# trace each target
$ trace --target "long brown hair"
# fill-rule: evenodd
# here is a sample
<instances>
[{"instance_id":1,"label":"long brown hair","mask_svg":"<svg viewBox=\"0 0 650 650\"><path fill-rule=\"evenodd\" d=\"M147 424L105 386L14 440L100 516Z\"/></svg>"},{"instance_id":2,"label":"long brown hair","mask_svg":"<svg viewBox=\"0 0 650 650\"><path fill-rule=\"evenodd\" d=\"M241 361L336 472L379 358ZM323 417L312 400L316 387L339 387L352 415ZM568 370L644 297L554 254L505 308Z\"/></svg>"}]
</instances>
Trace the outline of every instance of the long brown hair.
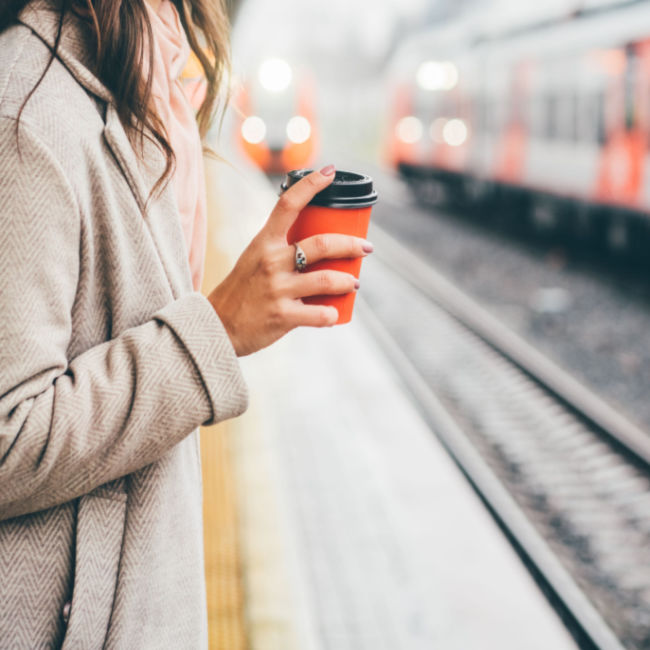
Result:
<instances>
[{"instance_id":1,"label":"long brown hair","mask_svg":"<svg viewBox=\"0 0 650 650\"><path fill-rule=\"evenodd\" d=\"M69 12L75 14L89 29L96 50L90 53L94 63L94 72L112 94L117 111L135 149L140 142L140 152L144 138L153 137L165 155L166 165L164 172L152 190L152 194L164 185L173 172L175 160L164 125L157 114L152 101L153 51L153 34L144 0L49 0L60 12L58 29L50 60L39 81L26 98L21 111L45 75L57 53L65 16ZM220 94L222 82L230 70L229 33L229 21L223 0L170 0L177 9L191 48L201 64L207 84L206 96L197 113L197 120L201 137L206 134L216 112L220 109L222 114L228 99L227 92ZM0 33L19 21L19 14L32 0L2 0L0 11Z\"/></svg>"}]
</instances>

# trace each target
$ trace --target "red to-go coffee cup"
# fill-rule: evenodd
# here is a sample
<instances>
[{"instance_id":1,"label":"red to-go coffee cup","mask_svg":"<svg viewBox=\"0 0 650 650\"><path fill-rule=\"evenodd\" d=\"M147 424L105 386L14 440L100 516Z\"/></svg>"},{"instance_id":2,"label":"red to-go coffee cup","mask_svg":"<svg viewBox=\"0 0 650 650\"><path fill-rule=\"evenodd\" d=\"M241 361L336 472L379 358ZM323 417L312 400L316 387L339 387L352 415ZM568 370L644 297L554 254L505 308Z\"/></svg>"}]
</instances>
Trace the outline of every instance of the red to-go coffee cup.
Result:
<instances>
[{"instance_id":1,"label":"red to-go coffee cup","mask_svg":"<svg viewBox=\"0 0 650 650\"><path fill-rule=\"evenodd\" d=\"M327 188L315 195L311 202L302 210L287 234L287 243L292 244L314 235L326 233L342 233L366 239L372 207L377 201L377 194L373 187L373 180L369 176L352 172L337 170L333 181ZM356 291L341 295L320 295L302 298L305 304L333 305L338 311L339 317L336 324L346 323L351 320ZM359 278L362 258L352 259L327 259L308 265L306 271L325 269L343 271ZM312 171L308 169L289 171L281 187L283 192Z\"/></svg>"}]
</instances>

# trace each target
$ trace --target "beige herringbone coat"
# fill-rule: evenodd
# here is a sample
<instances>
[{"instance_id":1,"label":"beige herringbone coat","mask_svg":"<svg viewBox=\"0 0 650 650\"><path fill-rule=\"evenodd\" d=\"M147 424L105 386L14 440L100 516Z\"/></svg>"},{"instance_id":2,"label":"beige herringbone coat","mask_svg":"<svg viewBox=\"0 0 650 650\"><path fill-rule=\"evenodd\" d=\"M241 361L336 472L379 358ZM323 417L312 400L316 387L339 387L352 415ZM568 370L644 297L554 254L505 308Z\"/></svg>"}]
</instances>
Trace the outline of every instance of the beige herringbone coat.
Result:
<instances>
[{"instance_id":1,"label":"beige herringbone coat","mask_svg":"<svg viewBox=\"0 0 650 650\"><path fill-rule=\"evenodd\" d=\"M202 548L201 487L197 426L238 415L246 406L246 391L230 341L206 298L192 292L187 256L171 186L145 209L147 195L164 164L154 145L147 145L148 169L138 162L105 88L88 69L83 31L72 18L65 26L60 55L26 105L16 134L17 111L45 68L56 29L56 17L41 3L22 14L23 23L0 35L0 649L194 649L206 646L206 620ZM70 601L69 618L62 615Z\"/></svg>"}]
</instances>

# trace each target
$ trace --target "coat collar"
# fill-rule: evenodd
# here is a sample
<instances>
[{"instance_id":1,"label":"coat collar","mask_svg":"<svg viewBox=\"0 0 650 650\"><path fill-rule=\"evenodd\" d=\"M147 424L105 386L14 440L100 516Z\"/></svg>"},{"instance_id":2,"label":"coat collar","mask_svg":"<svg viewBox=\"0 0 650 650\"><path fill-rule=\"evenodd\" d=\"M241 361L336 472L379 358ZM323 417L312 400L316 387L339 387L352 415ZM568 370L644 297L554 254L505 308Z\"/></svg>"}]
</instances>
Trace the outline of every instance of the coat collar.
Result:
<instances>
[{"instance_id":1,"label":"coat collar","mask_svg":"<svg viewBox=\"0 0 650 650\"><path fill-rule=\"evenodd\" d=\"M92 53L94 45L89 31L80 19L68 12L65 18L57 51L57 57L81 86L105 103L104 128L104 138L128 183L140 209L144 213L150 191L164 169L164 162L160 166L161 154L156 145L145 139L143 157L147 164L143 163L136 154L121 122L110 91L92 71ZM54 46L60 18L60 13L53 0L34 0L20 13L19 21L31 29L51 50Z\"/></svg>"},{"instance_id":2,"label":"coat collar","mask_svg":"<svg viewBox=\"0 0 650 650\"><path fill-rule=\"evenodd\" d=\"M68 11L63 24L57 56L79 83L90 92L107 102L112 102L112 95L105 85L100 81L92 71L91 54L93 47L91 36L86 26L75 16ZM54 46L60 18L60 12L52 0L32 0L21 13L19 17L20 22L30 28L51 50Z\"/></svg>"}]
</instances>

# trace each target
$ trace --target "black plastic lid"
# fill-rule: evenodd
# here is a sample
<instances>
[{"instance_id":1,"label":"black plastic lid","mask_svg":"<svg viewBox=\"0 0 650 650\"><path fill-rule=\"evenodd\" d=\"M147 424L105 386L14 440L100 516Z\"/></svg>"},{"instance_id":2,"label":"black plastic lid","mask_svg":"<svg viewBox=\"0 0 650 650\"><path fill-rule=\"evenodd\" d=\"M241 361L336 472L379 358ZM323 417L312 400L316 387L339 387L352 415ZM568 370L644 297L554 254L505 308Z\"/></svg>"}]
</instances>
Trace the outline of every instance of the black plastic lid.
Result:
<instances>
[{"instance_id":1,"label":"black plastic lid","mask_svg":"<svg viewBox=\"0 0 650 650\"><path fill-rule=\"evenodd\" d=\"M352 209L368 207L374 205L377 201L377 194L373 187L373 181L371 177L357 173L337 170L333 181L326 189L316 194L309 204L325 207ZM290 171L281 186L283 192L314 170L308 169Z\"/></svg>"}]
</instances>

